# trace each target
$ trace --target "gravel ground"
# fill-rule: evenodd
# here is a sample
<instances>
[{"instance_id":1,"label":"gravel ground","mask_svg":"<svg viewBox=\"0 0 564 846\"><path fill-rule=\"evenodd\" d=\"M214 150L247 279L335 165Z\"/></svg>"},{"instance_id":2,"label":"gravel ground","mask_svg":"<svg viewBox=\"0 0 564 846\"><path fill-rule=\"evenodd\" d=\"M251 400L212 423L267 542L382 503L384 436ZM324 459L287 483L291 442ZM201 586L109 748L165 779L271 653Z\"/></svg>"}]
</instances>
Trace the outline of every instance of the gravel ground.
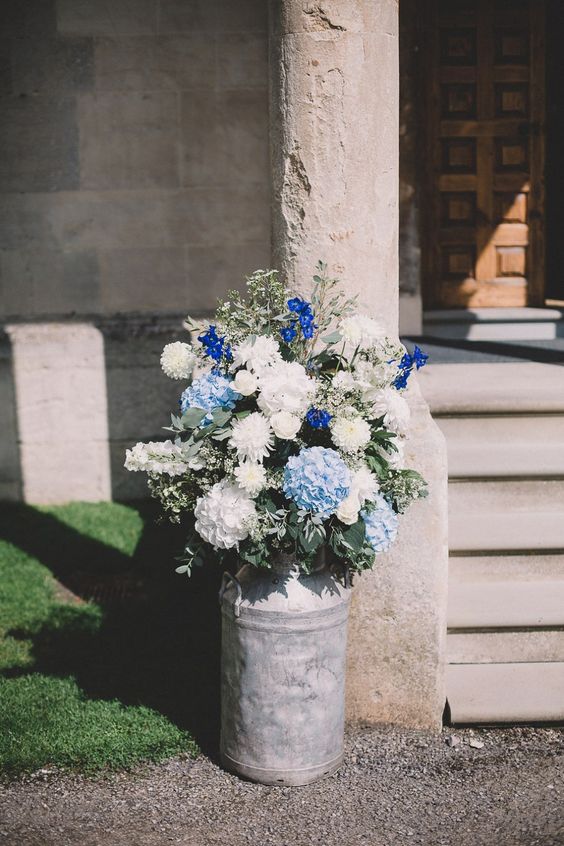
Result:
<instances>
[{"instance_id":1,"label":"gravel ground","mask_svg":"<svg viewBox=\"0 0 564 846\"><path fill-rule=\"evenodd\" d=\"M109 777L89 779L43 770L28 779L0 787L0 843L10 846L148 846L171 843L189 846L246 846L310 846L317 843L326 846L397 846L411 843L432 846L544 846L564 843L564 729L536 729L444 730L440 736L389 729L353 728L347 734L347 761L338 773L323 781L303 788L267 787L244 782L226 773L203 755L195 760L183 758Z\"/></svg>"}]
</instances>

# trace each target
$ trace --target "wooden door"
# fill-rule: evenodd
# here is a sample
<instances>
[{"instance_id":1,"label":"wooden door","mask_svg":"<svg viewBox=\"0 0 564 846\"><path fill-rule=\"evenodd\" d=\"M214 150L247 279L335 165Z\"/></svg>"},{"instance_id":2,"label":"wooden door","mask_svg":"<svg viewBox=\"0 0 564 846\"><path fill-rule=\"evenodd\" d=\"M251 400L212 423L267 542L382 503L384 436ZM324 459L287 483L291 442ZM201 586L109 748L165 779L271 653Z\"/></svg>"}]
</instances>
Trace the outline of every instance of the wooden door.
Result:
<instances>
[{"instance_id":1,"label":"wooden door","mask_svg":"<svg viewBox=\"0 0 564 846\"><path fill-rule=\"evenodd\" d=\"M424 260L424 297L428 308L541 306L544 286L543 191L544 101L544 0L427 0L422 28L424 64L423 74L426 78L425 119L427 127L427 186L422 206L426 229Z\"/></svg>"}]
</instances>

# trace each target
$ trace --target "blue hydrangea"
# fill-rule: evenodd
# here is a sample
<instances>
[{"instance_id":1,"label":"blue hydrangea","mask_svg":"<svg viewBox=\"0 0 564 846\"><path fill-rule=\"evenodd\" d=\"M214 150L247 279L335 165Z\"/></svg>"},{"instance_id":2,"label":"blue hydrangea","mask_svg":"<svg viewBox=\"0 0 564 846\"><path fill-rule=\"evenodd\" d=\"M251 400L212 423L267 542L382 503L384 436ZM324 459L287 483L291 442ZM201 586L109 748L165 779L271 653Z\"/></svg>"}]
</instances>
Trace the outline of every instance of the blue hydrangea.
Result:
<instances>
[{"instance_id":1,"label":"blue hydrangea","mask_svg":"<svg viewBox=\"0 0 564 846\"><path fill-rule=\"evenodd\" d=\"M209 412L203 420L208 423L212 419L211 412L217 407L232 409L240 396L232 387L232 379L215 372L210 372L196 379L182 394L180 401L180 406L182 413L191 408L199 408Z\"/></svg>"},{"instance_id":2,"label":"blue hydrangea","mask_svg":"<svg viewBox=\"0 0 564 846\"><path fill-rule=\"evenodd\" d=\"M360 512L364 521L367 540L376 553L385 552L394 541L396 537L398 528L398 516L388 501L382 495L378 494L374 500L375 507L374 510Z\"/></svg>"},{"instance_id":3,"label":"blue hydrangea","mask_svg":"<svg viewBox=\"0 0 564 846\"><path fill-rule=\"evenodd\" d=\"M350 494L351 476L349 469L335 450L322 447L303 448L298 455L289 458L284 471L283 489L286 496L294 501L299 507L327 518L335 512L340 504Z\"/></svg>"},{"instance_id":4,"label":"blue hydrangea","mask_svg":"<svg viewBox=\"0 0 564 846\"><path fill-rule=\"evenodd\" d=\"M313 407L308 410L306 416L306 420L311 427L315 429L320 429L327 428L333 416L327 411Z\"/></svg>"}]
</instances>

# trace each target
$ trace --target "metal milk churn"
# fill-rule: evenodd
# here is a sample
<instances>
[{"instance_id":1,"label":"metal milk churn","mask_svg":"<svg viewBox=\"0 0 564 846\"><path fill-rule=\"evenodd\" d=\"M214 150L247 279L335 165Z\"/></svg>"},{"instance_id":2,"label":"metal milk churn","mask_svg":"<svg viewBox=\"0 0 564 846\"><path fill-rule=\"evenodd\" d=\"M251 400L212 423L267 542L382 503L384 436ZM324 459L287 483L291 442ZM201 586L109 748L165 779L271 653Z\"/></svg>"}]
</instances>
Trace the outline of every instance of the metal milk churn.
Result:
<instances>
[{"instance_id":1,"label":"metal milk churn","mask_svg":"<svg viewBox=\"0 0 564 846\"><path fill-rule=\"evenodd\" d=\"M336 579L324 564L311 575L301 574L298 561L293 555L280 554L268 570L245 565L234 577L226 573L220 593L222 620L221 694L221 730L220 753L223 766L241 776L266 784L303 785L336 771L343 759L345 673L347 626L351 591Z\"/></svg>"}]
</instances>

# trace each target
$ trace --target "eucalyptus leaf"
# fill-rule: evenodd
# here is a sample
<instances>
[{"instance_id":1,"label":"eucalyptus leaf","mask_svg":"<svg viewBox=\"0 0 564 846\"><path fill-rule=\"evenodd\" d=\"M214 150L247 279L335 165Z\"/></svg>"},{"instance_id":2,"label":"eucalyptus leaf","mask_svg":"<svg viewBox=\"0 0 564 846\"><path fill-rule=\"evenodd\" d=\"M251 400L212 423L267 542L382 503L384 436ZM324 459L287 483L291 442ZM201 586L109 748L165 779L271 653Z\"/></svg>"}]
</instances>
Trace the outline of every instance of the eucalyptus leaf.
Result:
<instances>
[{"instance_id":1,"label":"eucalyptus leaf","mask_svg":"<svg viewBox=\"0 0 564 846\"><path fill-rule=\"evenodd\" d=\"M180 419L181 425L185 428L194 428L198 427L206 415L207 411L194 407L186 410L182 415Z\"/></svg>"}]
</instances>

